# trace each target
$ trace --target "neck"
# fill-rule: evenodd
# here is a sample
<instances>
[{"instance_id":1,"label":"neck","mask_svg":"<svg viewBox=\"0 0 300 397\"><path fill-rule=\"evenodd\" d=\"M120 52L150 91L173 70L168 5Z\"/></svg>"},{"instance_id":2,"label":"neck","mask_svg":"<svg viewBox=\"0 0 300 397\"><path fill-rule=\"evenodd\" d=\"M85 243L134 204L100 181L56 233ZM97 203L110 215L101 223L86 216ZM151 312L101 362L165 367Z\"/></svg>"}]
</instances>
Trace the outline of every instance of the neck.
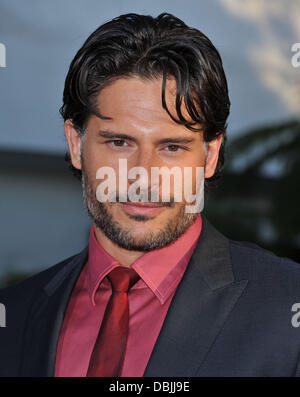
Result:
<instances>
[{"instance_id":1,"label":"neck","mask_svg":"<svg viewBox=\"0 0 300 397\"><path fill-rule=\"evenodd\" d=\"M136 251L128 250L119 246L112 241L95 225L94 226L95 236L99 244L113 257L123 266L130 267L133 262L145 253L142 251Z\"/></svg>"}]
</instances>

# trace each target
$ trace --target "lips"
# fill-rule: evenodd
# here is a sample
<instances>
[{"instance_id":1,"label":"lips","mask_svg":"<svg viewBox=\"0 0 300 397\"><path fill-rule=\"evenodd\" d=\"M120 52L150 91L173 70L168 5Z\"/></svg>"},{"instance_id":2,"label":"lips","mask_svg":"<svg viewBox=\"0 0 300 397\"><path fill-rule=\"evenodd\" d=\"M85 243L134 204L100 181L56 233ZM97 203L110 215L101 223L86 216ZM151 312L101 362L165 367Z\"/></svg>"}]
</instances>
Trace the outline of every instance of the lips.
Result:
<instances>
[{"instance_id":1,"label":"lips","mask_svg":"<svg viewBox=\"0 0 300 397\"><path fill-rule=\"evenodd\" d=\"M124 204L133 206L142 207L149 207L149 208L153 207L157 208L155 207L160 207L165 206L159 203L151 203L135 202L130 202L128 203L124 203Z\"/></svg>"},{"instance_id":2,"label":"lips","mask_svg":"<svg viewBox=\"0 0 300 397\"><path fill-rule=\"evenodd\" d=\"M124 211L132 214L149 215L153 215L158 213L162 211L165 207L166 206L160 203L151 203L133 202L129 202L127 203L120 203L122 208Z\"/></svg>"}]
</instances>

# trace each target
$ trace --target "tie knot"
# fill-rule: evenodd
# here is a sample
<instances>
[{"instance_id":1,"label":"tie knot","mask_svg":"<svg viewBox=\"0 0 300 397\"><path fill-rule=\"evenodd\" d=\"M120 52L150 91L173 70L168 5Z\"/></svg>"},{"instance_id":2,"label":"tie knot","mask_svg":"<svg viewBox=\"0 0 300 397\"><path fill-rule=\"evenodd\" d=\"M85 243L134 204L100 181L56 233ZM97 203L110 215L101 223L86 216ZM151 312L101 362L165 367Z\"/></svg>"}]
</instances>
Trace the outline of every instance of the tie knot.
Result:
<instances>
[{"instance_id":1,"label":"tie knot","mask_svg":"<svg viewBox=\"0 0 300 397\"><path fill-rule=\"evenodd\" d=\"M138 281L139 277L139 275L133 269L125 267L120 266L113 269L107 276L110 281L112 286L112 290L115 292L128 292L129 289Z\"/></svg>"}]
</instances>

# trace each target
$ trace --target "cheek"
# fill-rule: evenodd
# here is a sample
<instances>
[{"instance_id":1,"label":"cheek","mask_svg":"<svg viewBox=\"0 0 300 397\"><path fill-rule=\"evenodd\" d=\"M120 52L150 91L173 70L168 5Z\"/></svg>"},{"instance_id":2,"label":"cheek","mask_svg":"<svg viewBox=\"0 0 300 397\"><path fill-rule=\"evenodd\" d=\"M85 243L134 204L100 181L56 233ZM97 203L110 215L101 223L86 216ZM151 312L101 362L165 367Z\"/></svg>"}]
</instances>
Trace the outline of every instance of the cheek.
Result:
<instances>
[{"instance_id":1,"label":"cheek","mask_svg":"<svg viewBox=\"0 0 300 397\"><path fill-rule=\"evenodd\" d=\"M118 164L117 160L108 155L107 151L103 150L97 143L86 142L84 149L84 161L86 170L93 179L96 179L96 174L99 168L104 167L110 167L116 169L116 165Z\"/></svg>"},{"instance_id":2,"label":"cheek","mask_svg":"<svg viewBox=\"0 0 300 397\"><path fill-rule=\"evenodd\" d=\"M196 195L200 192L201 192L204 185L204 179L205 170L203 165L198 164L193 166L187 167L186 168L182 170L183 174L183 188L184 200L188 200L191 196Z\"/></svg>"}]
</instances>

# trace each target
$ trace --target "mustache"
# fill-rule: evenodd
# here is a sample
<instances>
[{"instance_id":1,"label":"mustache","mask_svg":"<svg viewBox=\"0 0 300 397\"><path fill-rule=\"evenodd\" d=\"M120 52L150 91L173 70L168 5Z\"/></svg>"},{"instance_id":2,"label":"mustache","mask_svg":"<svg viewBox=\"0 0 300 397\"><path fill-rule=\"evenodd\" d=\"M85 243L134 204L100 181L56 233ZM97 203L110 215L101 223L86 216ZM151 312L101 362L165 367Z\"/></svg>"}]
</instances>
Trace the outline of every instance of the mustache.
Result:
<instances>
[{"instance_id":1,"label":"mustache","mask_svg":"<svg viewBox=\"0 0 300 397\"><path fill-rule=\"evenodd\" d=\"M123 196L121 200L118 192L116 192L112 193L108 201L112 204L116 202L118 203L131 202L137 202L141 203L145 202L147 203L151 203L151 202L158 206L163 207L167 207L172 208L175 206L175 202L174 198L175 197L170 194L170 198L168 198L168 201L152 201L147 198L150 197L149 191L147 195L147 191L145 191L140 194L140 199L136 200L131 200L129 196L126 197L125 201ZM113 198L112 201L110 198Z\"/></svg>"}]
</instances>

